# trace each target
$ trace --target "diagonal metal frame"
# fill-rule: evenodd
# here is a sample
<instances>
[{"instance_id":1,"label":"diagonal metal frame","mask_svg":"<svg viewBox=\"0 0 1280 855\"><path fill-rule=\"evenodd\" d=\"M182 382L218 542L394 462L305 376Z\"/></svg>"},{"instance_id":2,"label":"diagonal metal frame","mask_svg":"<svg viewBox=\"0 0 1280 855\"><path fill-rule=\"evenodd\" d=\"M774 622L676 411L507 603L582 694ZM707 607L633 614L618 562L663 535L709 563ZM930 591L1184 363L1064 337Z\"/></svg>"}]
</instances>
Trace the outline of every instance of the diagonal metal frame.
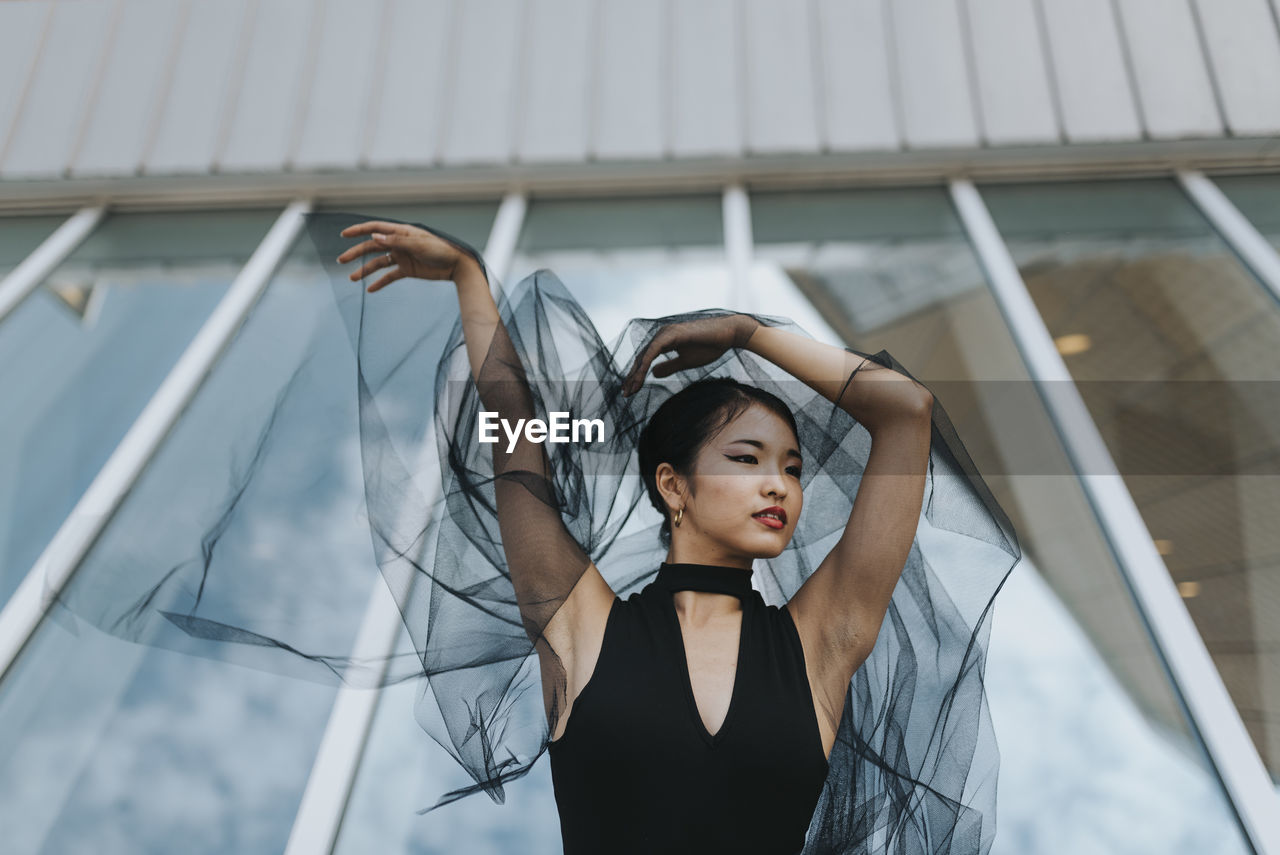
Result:
<instances>
[{"instance_id":1,"label":"diagonal metal frame","mask_svg":"<svg viewBox=\"0 0 1280 855\"><path fill-rule=\"evenodd\" d=\"M1078 465L1079 478L1103 533L1117 556L1119 568L1173 681L1175 692L1180 698L1250 842L1260 855L1280 855L1280 801L1261 759L1126 485L1019 273L1015 263L976 187L967 179L953 179L949 185L952 200L991 286L992 294L1057 427L1066 453L1074 461L1097 461L1087 469Z\"/></svg>"},{"instance_id":2,"label":"diagonal metal frame","mask_svg":"<svg viewBox=\"0 0 1280 855\"><path fill-rule=\"evenodd\" d=\"M299 199L284 209L227 291L33 565L0 613L0 682L31 639L52 602L64 588L165 439L251 311L303 226L303 215L310 210L310 202Z\"/></svg>"},{"instance_id":3,"label":"diagonal metal frame","mask_svg":"<svg viewBox=\"0 0 1280 855\"><path fill-rule=\"evenodd\" d=\"M0 323L10 314L71 254L102 220L106 210L104 206L84 207L66 220L0 282Z\"/></svg>"}]
</instances>

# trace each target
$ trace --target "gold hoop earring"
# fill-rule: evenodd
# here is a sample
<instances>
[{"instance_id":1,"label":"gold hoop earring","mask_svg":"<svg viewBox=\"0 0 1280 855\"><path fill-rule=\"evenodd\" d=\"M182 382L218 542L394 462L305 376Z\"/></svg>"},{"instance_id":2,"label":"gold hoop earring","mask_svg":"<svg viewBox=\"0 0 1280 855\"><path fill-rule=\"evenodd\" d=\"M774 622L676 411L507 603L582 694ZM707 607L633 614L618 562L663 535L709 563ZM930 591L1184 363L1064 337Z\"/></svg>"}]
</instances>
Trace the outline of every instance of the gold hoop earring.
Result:
<instances>
[{"instance_id":1,"label":"gold hoop earring","mask_svg":"<svg viewBox=\"0 0 1280 855\"><path fill-rule=\"evenodd\" d=\"M679 527L681 523L683 515L683 508L680 508L674 518L673 523L674 527Z\"/></svg>"}]
</instances>

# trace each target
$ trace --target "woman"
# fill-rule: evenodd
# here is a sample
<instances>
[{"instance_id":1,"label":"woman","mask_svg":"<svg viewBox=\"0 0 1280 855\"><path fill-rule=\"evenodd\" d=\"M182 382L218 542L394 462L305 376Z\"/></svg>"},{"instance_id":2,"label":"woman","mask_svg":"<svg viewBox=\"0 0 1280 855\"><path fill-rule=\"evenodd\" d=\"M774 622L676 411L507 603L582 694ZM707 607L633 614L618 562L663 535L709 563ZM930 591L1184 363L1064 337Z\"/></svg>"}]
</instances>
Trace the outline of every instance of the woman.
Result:
<instances>
[{"instance_id":1,"label":"woman","mask_svg":"<svg viewBox=\"0 0 1280 855\"><path fill-rule=\"evenodd\" d=\"M454 282L467 364L478 400L451 409L437 387L438 422L458 495L475 499L491 487L493 500L449 505L456 521L496 512L497 532L471 539L505 568L524 632L537 655L551 767L566 852L788 852L809 851L986 851L993 829L966 779L980 740L994 756L973 648L985 635L987 609L967 623L935 593L908 581L931 643L957 647L923 665L930 677L901 664L925 630L894 621L897 656L892 677L856 677L875 648L905 567L925 573L912 548L935 459L965 475L973 506L981 505L996 524L967 534L1009 546L1013 534L929 392L882 352L876 359L823 344L786 329L786 320L710 311L655 323L622 378L612 376L602 345L567 293L552 296L586 335L588 376L603 382L574 398L556 397L556 338L541 334L556 310L543 310L522 327L516 309L504 320L480 255L461 241L422 226L376 220L351 224L340 235L359 240L336 257L341 265L364 259L348 276L375 292L405 277ZM489 445L490 478L467 440L477 409L495 413L510 426L549 414L550 400L568 401L576 415L608 415L612 463L634 443L645 494L662 519L660 538L667 555L652 580L623 600L592 560L620 542L597 504L586 525L568 513L563 467L582 467L595 451L557 448L526 432ZM659 404L644 379L718 366L744 352L767 361L829 404L792 409L779 395L730 378L694 380ZM777 559L796 556L791 581L783 605L768 605L752 583L753 562ZM529 768L513 754L504 761L484 738L479 787L489 790ZM816 520L798 545L806 483L824 485ZM473 713L461 745L495 732L490 717ZM856 420L870 436L870 449L847 440ZM619 483L622 473L597 462L590 474ZM802 558L819 546L822 556L811 571ZM861 476L852 488L835 475Z\"/></svg>"}]
</instances>

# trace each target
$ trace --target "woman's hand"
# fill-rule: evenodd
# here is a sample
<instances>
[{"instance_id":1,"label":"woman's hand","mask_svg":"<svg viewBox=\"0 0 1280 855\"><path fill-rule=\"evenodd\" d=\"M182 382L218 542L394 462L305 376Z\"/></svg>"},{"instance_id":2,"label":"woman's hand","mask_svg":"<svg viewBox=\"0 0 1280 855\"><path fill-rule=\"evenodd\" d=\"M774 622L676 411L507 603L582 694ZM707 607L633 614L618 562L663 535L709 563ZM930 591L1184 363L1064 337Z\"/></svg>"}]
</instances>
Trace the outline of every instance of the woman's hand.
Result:
<instances>
[{"instance_id":1,"label":"woman's hand","mask_svg":"<svg viewBox=\"0 0 1280 855\"><path fill-rule=\"evenodd\" d=\"M371 235L370 239L346 250L336 260L344 264L368 253L379 253L348 276L353 282L382 268L391 268L388 272L367 288L367 292L374 292L402 278L408 277L431 280L456 280L458 265L476 262L470 255L453 244L428 231L411 225L378 221L368 221L345 228L340 234L345 237Z\"/></svg>"},{"instance_id":2,"label":"woman's hand","mask_svg":"<svg viewBox=\"0 0 1280 855\"><path fill-rule=\"evenodd\" d=\"M650 342L638 355L623 384L623 395L631 395L642 386L651 361L663 352L676 351L676 356L653 366L653 376L665 377L675 372L708 364L721 356L731 347L743 348L760 323L747 315L734 314L669 324L662 327Z\"/></svg>"}]
</instances>

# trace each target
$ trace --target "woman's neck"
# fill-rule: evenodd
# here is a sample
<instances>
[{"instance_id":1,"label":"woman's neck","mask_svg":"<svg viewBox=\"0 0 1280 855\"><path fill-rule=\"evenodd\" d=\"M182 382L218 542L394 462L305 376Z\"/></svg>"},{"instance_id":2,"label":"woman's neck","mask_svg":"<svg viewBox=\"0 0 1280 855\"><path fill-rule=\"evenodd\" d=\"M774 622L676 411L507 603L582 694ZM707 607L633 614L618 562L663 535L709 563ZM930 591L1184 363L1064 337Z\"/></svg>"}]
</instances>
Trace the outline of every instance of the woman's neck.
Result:
<instances>
[{"instance_id":1,"label":"woman's neck","mask_svg":"<svg viewBox=\"0 0 1280 855\"><path fill-rule=\"evenodd\" d=\"M689 564L700 564L738 568L744 571L751 571L753 564L753 559L749 557L733 556L717 550L679 549L674 545L670 549L665 561L670 564L684 563Z\"/></svg>"},{"instance_id":2,"label":"woman's neck","mask_svg":"<svg viewBox=\"0 0 1280 855\"><path fill-rule=\"evenodd\" d=\"M685 552L685 560L675 561L676 551L672 550L670 556L660 569L659 583L669 588L676 610L686 625L700 626L743 612L742 598L751 591L751 577L753 572L749 559L736 566L723 557L709 561L710 555L702 555L703 560L691 560Z\"/></svg>"},{"instance_id":3,"label":"woman's neck","mask_svg":"<svg viewBox=\"0 0 1280 855\"><path fill-rule=\"evenodd\" d=\"M724 594L689 590L685 590L672 593L674 607L685 625L691 627L700 627L743 611L742 603L737 596Z\"/></svg>"}]
</instances>

